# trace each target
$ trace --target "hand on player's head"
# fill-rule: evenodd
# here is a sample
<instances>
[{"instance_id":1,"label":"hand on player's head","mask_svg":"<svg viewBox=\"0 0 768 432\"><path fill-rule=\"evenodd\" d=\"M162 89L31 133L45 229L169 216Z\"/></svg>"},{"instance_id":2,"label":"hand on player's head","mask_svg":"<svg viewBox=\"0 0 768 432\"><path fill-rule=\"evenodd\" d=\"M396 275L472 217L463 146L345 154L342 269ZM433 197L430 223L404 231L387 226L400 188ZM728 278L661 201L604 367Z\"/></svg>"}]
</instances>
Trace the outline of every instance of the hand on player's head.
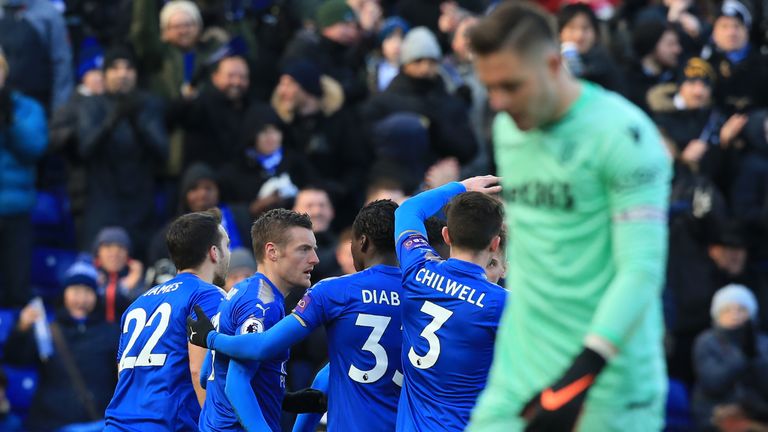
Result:
<instances>
[{"instance_id":1,"label":"hand on player's head","mask_svg":"<svg viewBox=\"0 0 768 432\"><path fill-rule=\"evenodd\" d=\"M197 346L208 348L207 343L207 337L210 332L215 330L215 329L211 321L199 305L194 305L194 311L197 317L197 321L191 317L187 317L187 334L189 342Z\"/></svg>"},{"instance_id":2,"label":"hand on player's head","mask_svg":"<svg viewBox=\"0 0 768 432\"><path fill-rule=\"evenodd\" d=\"M502 178L490 175L486 175L484 176L478 176L469 178L462 181L461 184L465 187L468 192L474 191L489 194L495 194L501 192L501 187L499 183Z\"/></svg>"}]
</instances>

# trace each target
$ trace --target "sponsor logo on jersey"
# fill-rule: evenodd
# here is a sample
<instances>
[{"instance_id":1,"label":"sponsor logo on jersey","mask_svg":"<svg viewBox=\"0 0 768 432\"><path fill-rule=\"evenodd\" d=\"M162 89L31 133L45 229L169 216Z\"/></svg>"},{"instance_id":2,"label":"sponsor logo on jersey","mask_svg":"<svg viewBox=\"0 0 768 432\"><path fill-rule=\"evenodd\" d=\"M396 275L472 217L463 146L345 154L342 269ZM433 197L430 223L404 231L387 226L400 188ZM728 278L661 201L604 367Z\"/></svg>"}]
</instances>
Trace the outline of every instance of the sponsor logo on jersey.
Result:
<instances>
[{"instance_id":1,"label":"sponsor logo on jersey","mask_svg":"<svg viewBox=\"0 0 768 432\"><path fill-rule=\"evenodd\" d=\"M546 208L567 211L572 211L574 208L575 200L570 183L564 182L531 181L515 185L505 186L503 190L503 197L507 202L537 208Z\"/></svg>"}]
</instances>

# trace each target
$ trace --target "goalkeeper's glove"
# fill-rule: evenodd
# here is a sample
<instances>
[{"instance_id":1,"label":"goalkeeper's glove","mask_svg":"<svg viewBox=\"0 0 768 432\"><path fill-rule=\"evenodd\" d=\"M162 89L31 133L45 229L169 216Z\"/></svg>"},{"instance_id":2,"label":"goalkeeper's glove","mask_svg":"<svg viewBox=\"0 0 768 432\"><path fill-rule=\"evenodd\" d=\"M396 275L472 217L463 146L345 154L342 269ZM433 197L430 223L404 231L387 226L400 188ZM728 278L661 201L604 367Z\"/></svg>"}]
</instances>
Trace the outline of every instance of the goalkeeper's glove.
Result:
<instances>
[{"instance_id":1,"label":"goalkeeper's glove","mask_svg":"<svg viewBox=\"0 0 768 432\"><path fill-rule=\"evenodd\" d=\"M216 331L210 319L204 312L199 305L194 305L194 311L197 317L197 320L192 319L191 317L187 317L187 336L190 343L203 348L208 348L207 340L208 334L212 331Z\"/></svg>"},{"instance_id":2,"label":"goalkeeper's glove","mask_svg":"<svg viewBox=\"0 0 768 432\"><path fill-rule=\"evenodd\" d=\"M295 392L286 392L282 404L282 410L287 412L298 413L323 413L327 411L327 396L322 392L312 388L306 388Z\"/></svg>"},{"instance_id":3,"label":"goalkeeper's glove","mask_svg":"<svg viewBox=\"0 0 768 432\"><path fill-rule=\"evenodd\" d=\"M588 391L596 378L607 362L600 354L589 348L585 349L577 356L571 366L560 379L534 396L525 406L519 415L529 422L526 428L526 432L547 431L572 431L576 424Z\"/></svg>"}]
</instances>

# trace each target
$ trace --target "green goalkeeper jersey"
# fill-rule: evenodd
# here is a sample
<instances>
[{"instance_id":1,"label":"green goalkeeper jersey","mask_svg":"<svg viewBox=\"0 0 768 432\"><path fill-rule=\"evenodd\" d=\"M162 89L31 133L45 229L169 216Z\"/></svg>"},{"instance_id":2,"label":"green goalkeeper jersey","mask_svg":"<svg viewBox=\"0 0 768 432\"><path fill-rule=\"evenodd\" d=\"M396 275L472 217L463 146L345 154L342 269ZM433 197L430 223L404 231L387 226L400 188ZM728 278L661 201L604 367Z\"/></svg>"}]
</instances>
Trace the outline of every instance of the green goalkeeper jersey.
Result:
<instances>
[{"instance_id":1,"label":"green goalkeeper jersey","mask_svg":"<svg viewBox=\"0 0 768 432\"><path fill-rule=\"evenodd\" d=\"M500 325L489 386L501 385L520 405L559 377L582 349L586 334L598 335L614 344L620 351L599 376L588 397L587 406L627 407L647 405L665 395L666 381L663 355L660 295L665 270L667 243L667 216L671 163L655 126L643 112L619 96L583 81L580 95L561 120L528 132L519 131L508 114L497 115L493 130L498 171L502 181L510 239L507 251L510 265L506 284L513 293Z\"/></svg>"}]
</instances>

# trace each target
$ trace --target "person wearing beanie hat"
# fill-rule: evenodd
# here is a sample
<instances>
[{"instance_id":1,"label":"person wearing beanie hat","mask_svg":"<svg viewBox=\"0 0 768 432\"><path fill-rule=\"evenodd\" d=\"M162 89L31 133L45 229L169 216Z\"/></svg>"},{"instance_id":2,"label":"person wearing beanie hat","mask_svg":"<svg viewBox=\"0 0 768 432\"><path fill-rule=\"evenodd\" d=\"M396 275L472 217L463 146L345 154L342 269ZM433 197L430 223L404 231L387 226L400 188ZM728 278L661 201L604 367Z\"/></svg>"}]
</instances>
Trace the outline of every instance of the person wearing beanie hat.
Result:
<instances>
[{"instance_id":1,"label":"person wearing beanie hat","mask_svg":"<svg viewBox=\"0 0 768 432\"><path fill-rule=\"evenodd\" d=\"M712 319L719 327L726 328L735 328L745 323L750 320L756 320L758 307L756 299L752 291L743 285L737 284L729 284L717 291L713 297L710 312Z\"/></svg>"},{"instance_id":2,"label":"person wearing beanie hat","mask_svg":"<svg viewBox=\"0 0 768 432\"><path fill-rule=\"evenodd\" d=\"M750 40L750 28L752 24L751 11L747 4L736 0L725 0L713 25L710 42L701 52L702 58L710 63L717 76L713 97L715 105L721 108L723 115L728 116L738 112L746 112L754 108L768 105L768 84L764 78L768 73L768 57L759 50Z\"/></svg>"},{"instance_id":3,"label":"person wearing beanie hat","mask_svg":"<svg viewBox=\"0 0 768 432\"><path fill-rule=\"evenodd\" d=\"M351 106L366 99L368 91L365 75L365 54L369 51L362 48L375 45L375 30L361 31L359 18L345 0L325 0L315 14L315 31L298 32L285 49L280 65L285 66L300 60L309 60L319 69L321 74L332 78L341 85L345 105Z\"/></svg>"},{"instance_id":4,"label":"person wearing beanie hat","mask_svg":"<svg viewBox=\"0 0 768 432\"><path fill-rule=\"evenodd\" d=\"M77 261L66 271L61 282L63 286L61 306L57 308L52 321L47 321L52 338L53 352L46 357L37 344L34 328L36 320L46 314L45 307L41 308L42 303L32 302L21 310L17 324L6 341L13 349L4 350L4 363L36 367L40 378L23 430L36 431L71 430L68 426L86 431L104 430L103 413L114 392L117 381L115 366L121 330L116 323L105 322L96 288L97 270L87 262ZM73 374L80 375L88 397L82 396L73 381Z\"/></svg>"},{"instance_id":5,"label":"person wearing beanie hat","mask_svg":"<svg viewBox=\"0 0 768 432\"><path fill-rule=\"evenodd\" d=\"M155 204L155 176L158 166L167 159L169 147L165 121L164 104L154 95L137 88L138 74L132 50L118 46L107 51L103 64L105 89L104 94L85 97L80 101L77 112L77 153L85 168L87 182L86 195L83 206L83 224L78 234L80 248L89 248L100 230L106 226L119 225L126 229L133 243L132 252L139 258L143 257L152 230Z\"/></svg>"},{"instance_id":6,"label":"person wearing beanie hat","mask_svg":"<svg viewBox=\"0 0 768 432\"><path fill-rule=\"evenodd\" d=\"M361 115L372 130L382 121L397 113L408 112L422 118L428 130L428 159L417 159L428 166L442 158L455 157L463 164L467 163L476 155L478 146L477 139L469 121L468 104L465 100L449 92L441 73L442 52L434 34L427 27L417 27L411 29L404 37L400 51L400 71L384 91L371 97L361 108ZM407 146L408 143L398 143Z\"/></svg>"},{"instance_id":7,"label":"person wearing beanie hat","mask_svg":"<svg viewBox=\"0 0 768 432\"><path fill-rule=\"evenodd\" d=\"M404 36L409 30L409 25L400 17L394 16L386 19L383 23L377 37L379 49L370 56L367 61L367 66L369 82L369 88L372 93L377 93L384 90L398 73L400 65L400 53Z\"/></svg>"},{"instance_id":8,"label":"person wearing beanie hat","mask_svg":"<svg viewBox=\"0 0 768 432\"><path fill-rule=\"evenodd\" d=\"M234 285L251 276L257 271L257 265L251 251L245 248L236 248L231 251L229 270L226 280L225 286L223 288L226 292L230 291Z\"/></svg>"},{"instance_id":9,"label":"person wearing beanie hat","mask_svg":"<svg viewBox=\"0 0 768 432\"><path fill-rule=\"evenodd\" d=\"M104 79L103 72L104 54L102 49L95 38L88 37L83 42L80 51L80 57L77 70L77 80L80 84L77 88L77 92L84 95L101 94L104 92Z\"/></svg>"},{"instance_id":10,"label":"person wearing beanie hat","mask_svg":"<svg viewBox=\"0 0 768 432\"><path fill-rule=\"evenodd\" d=\"M711 309L713 328L704 332L696 339L693 356L694 369L697 378L693 393L692 410L697 430L705 431L726 430L714 427L737 421L747 424L760 420L765 421L765 411L759 407L768 405L768 337L760 331L756 321L758 309L757 301L751 290L743 285L731 284L723 287L716 292L712 300ZM730 404L732 409L727 411L719 408ZM764 422L760 430L767 426Z\"/></svg>"},{"instance_id":11,"label":"person wearing beanie hat","mask_svg":"<svg viewBox=\"0 0 768 432\"><path fill-rule=\"evenodd\" d=\"M354 24L357 22L357 17L353 9L349 6L345 0L327 0L318 9L316 15L316 22L317 26L321 31L338 24L343 24L347 23Z\"/></svg>"},{"instance_id":12,"label":"person wearing beanie hat","mask_svg":"<svg viewBox=\"0 0 768 432\"><path fill-rule=\"evenodd\" d=\"M317 98L322 98L323 94L323 90L321 84L321 73L318 67L312 62L308 60L298 60L290 63L283 68L283 75L286 75L293 79L301 88L306 93Z\"/></svg>"},{"instance_id":13,"label":"person wearing beanie hat","mask_svg":"<svg viewBox=\"0 0 768 432\"><path fill-rule=\"evenodd\" d=\"M400 64L404 66L422 60L431 60L438 64L442 57L442 51L435 35L427 27L416 27L407 32L403 41L400 52Z\"/></svg>"},{"instance_id":14,"label":"person wearing beanie hat","mask_svg":"<svg viewBox=\"0 0 768 432\"><path fill-rule=\"evenodd\" d=\"M672 26L662 19L645 19L635 25L632 35L632 43L634 54L633 61L628 64L625 73L626 81L632 83L627 89L627 98L647 112L651 112L647 100L647 92L654 86L665 83L675 81L675 75L682 50L677 33Z\"/></svg>"},{"instance_id":15,"label":"person wearing beanie hat","mask_svg":"<svg viewBox=\"0 0 768 432\"><path fill-rule=\"evenodd\" d=\"M240 157L226 165L222 172L222 186L229 194L230 201L247 206L251 217L256 218L269 209L288 206L300 187L315 180L315 168L310 165L305 155L284 144L286 133L285 125L269 105L258 105L251 108L247 115L243 133L243 151Z\"/></svg>"},{"instance_id":16,"label":"person wearing beanie hat","mask_svg":"<svg viewBox=\"0 0 768 432\"><path fill-rule=\"evenodd\" d=\"M108 322L118 322L124 311L130 303L129 299L139 295L143 290L143 283L144 269L143 262L130 258L131 240L126 230L121 227L105 227L99 233L94 244L94 263L99 273L99 284L98 289L99 295L104 297L105 317Z\"/></svg>"}]
</instances>

